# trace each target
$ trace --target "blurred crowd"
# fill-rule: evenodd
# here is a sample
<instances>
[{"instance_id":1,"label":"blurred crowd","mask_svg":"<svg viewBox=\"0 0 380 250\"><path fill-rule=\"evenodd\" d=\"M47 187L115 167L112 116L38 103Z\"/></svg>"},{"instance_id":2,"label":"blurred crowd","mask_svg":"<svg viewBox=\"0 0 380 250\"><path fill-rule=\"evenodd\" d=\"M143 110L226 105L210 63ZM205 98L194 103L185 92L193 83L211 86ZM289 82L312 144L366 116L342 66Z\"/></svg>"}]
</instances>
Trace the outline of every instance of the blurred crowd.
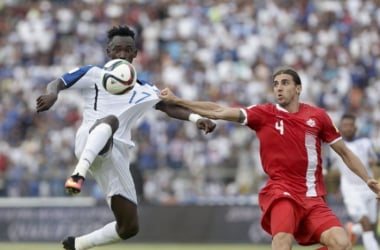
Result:
<instances>
[{"instance_id":1,"label":"blurred crowd","mask_svg":"<svg viewBox=\"0 0 380 250\"><path fill-rule=\"evenodd\" d=\"M76 160L73 153L75 131L81 121L81 100L74 91L65 90L52 110L39 114L35 113L35 98L44 92L48 82L78 66L89 64L104 64L107 60L104 50L107 30L114 25L128 25L136 31L139 54L134 62L139 78L153 82L160 88L169 86L180 96L190 99L217 101L229 106L246 106L273 101L271 82L271 75L277 66L288 65L299 71L303 86L301 100L325 108L336 123L343 112L352 112L358 116L359 136L369 136L380 152L380 2L375 0L355 0L339 1L317 0L161 0L2 0L0 7L0 196L65 196L63 182L71 173ZM260 165L257 138L250 130L237 124L218 122L216 131L206 136L191 123L170 119L162 113L152 110L132 133L137 146L133 153L132 171L135 177L141 200L161 204L213 202L224 202L230 197L241 197L257 193L265 178ZM83 194L102 198L97 186L90 178L86 183Z\"/></svg>"}]
</instances>

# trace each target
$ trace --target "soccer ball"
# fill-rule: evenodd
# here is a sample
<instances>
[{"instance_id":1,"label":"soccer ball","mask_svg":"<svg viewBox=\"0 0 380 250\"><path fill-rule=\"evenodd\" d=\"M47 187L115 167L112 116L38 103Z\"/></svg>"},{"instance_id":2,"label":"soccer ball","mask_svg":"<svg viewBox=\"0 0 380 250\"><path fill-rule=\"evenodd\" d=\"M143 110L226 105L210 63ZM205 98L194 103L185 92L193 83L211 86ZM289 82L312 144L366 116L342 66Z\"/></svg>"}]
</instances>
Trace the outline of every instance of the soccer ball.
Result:
<instances>
[{"instance_id":1,"label":"soccer ball","mask_svg":"<svg viewBox=\"0 0 380 250\"><path fill-rule=\"evenodd\" d=\"M108 62L103 66L102 77L102 84L105 90L112 94L116 95L120 95L124 94L128 92L133 88L136 83L137 79L137 73L133 65L129 62L125 60L121 59L115 59Z\"/></svg>"}]
</instances>

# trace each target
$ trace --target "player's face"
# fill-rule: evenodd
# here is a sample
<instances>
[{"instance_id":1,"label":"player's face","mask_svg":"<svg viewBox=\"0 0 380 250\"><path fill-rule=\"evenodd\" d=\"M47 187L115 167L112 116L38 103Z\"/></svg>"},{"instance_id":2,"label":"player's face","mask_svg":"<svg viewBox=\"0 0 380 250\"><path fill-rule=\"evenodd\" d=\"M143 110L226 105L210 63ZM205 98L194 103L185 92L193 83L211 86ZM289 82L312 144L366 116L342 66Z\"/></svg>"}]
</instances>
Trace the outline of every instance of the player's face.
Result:
<instances>
[{"instance_id":1,"label":"player's face","mask_svg":"<svg viewBox=\"0 0 380 250\"><path fill-rule=\"evenodd\" d=\"M107 55L112 59L123 59L128 61L132 63L133 59L135 58L137 54L137 50L133 38L126 36L115 36L109 43L107 49Z\"/></svg>"},{"instance_id":2,"label":"player's face","mask_svg":"<svg viewBox=\"0 0 380 250\"><path fill-rule=\"evenodd\" d=\"M354 138L356 131L355 121L353 119L345 118L347 119L342 119L340 125L340 132L344 139L345 138L347 140L351 140Z\"/></svg>"},{"instance_id":3,"label":"player's face","mask_svg":"<svg viewBox=\"0 0 380 250\"><path fill-rule=\"evenodd\" d=\"M301 91L301 85L295 83L291 75L285 74L279 74L274 78L273 85L274 92L277 103L284 108L288 108L294 104L298 104L299 95Z\"/></svg>"}]
</instances>

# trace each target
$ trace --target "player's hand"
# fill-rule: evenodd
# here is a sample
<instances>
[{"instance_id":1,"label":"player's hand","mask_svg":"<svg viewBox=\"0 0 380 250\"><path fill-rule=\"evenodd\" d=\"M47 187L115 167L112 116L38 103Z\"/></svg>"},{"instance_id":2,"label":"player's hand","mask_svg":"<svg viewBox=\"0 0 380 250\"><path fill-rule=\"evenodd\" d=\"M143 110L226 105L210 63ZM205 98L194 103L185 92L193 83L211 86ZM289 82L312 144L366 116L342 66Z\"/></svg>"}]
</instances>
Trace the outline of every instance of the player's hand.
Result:
<instances>
[{"instance_id":1,"label":"player's hand","mask_svg":"<svg viewBox=\"0 0 380 250\"><path fill-rule=\"evenodd\" d=\"M177 97L174 94L169 88L165 88L162 90L161 91L159 95L159 98L167 102L174 102Z\"/></svg>"},{"instance_id":2,"label":"player's hand","mask_svg":"<svg viewBox=\"0 0 380 250\"><path fill-rule=\"evenodd\" d=\"M207 134L214 131L215 127L216 127L216 123L209 119L205 118L200 118L196 123L198 129L203 130L204 130L205 134Z\"/></svg>"},{"instance_id":3,"label":"player's hand","mask_svg":"<svg viewBox=\"0 0 380 250\"><path fill-rule=\"evenodd\" d=\"M47 94L39 96L36 101L36 108L37 112L42 112L47 110L51 108L58 98L56 94L54 94L50 93L52 94Z\"/></svg>"},{"instance_id":4,"label":"player's hand","mask_svg":"<svg viewBox=\"0 0 380 250\"><path fill-rule=\"evenodd\" d=\"M377 199L380 199L380 187L378 181L374 179L368 179L367 182L368 187L377 195Z\"/></svg>"}]
</instances>

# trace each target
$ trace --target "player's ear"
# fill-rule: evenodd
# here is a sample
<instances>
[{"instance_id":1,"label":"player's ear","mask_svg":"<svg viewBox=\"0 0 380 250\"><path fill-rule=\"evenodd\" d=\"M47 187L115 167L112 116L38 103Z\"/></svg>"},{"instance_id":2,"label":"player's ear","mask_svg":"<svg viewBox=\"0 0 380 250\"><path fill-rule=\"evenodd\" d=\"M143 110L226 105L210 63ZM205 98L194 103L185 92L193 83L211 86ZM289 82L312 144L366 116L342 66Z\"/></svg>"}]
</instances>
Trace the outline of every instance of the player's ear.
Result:
<instances>
[{"instance_id":1,"label":"player's ear","mask_svg":"<svg viewBox=\"0 0 380 250\"><path fill-rule=\"evenodd\" d=\"M296 87L296 91L299 96L302 90L302 85L300 84L299 83Z\"/></svg>"}]
</instances>

